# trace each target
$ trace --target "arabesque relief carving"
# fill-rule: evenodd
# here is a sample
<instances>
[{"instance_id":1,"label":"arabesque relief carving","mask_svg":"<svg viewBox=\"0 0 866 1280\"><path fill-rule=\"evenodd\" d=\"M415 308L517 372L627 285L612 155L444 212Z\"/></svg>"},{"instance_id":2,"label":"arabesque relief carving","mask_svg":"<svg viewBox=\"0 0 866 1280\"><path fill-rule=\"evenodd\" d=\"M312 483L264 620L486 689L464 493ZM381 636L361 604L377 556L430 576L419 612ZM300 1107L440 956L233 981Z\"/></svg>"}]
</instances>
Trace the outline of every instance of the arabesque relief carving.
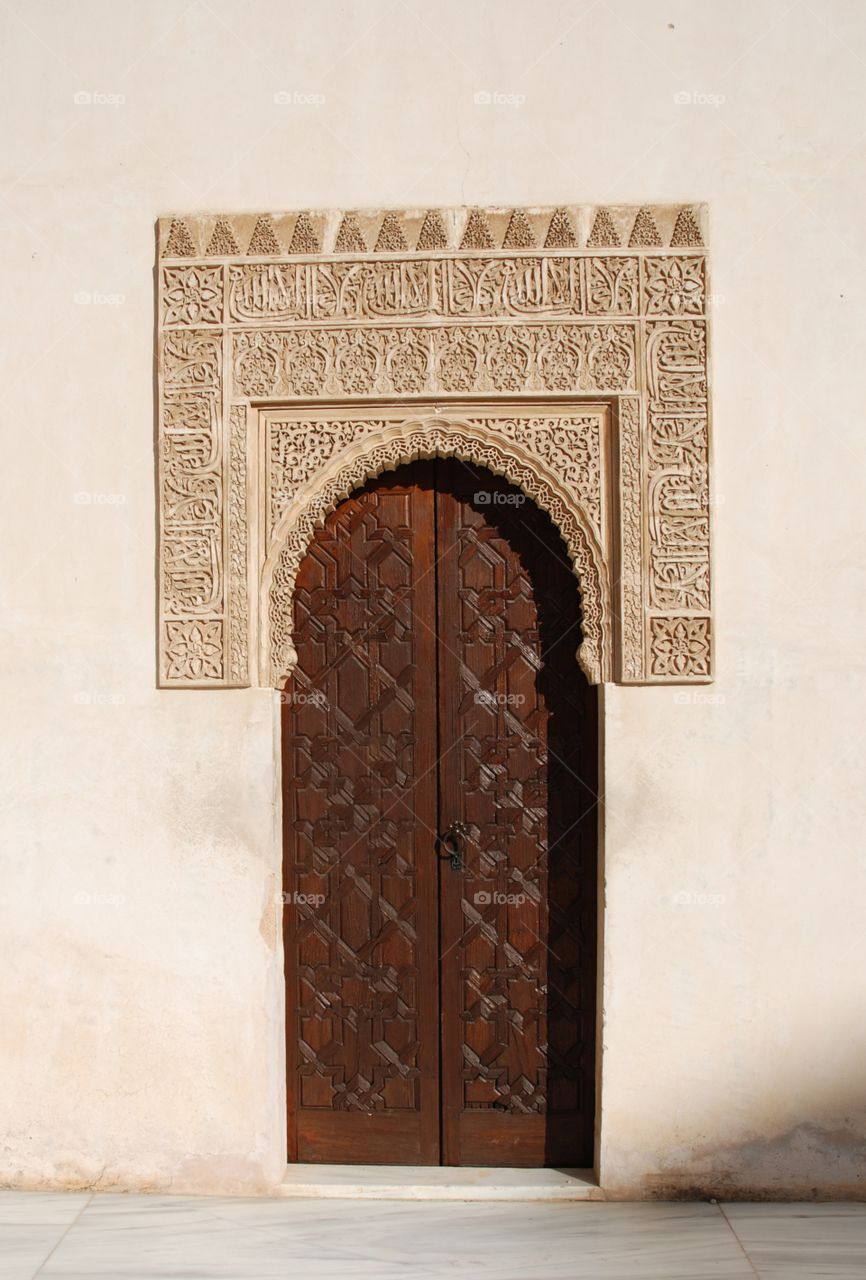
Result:
<instances>
[{"instance_id":1,"label":"arabesque relief carving","mask_svg":"<svg viewBox=\"0 0 866 1280\"><path fill-rule=\"evenodd\" d=\"M161 220L159 231L160 683L164 686L233 687L280 684L291 669L291 586L311 535L335 504L372 475L420 456L462 456L507 477L549 512L564 537L580 585L584 635L579 657L590 680L681 684L712 678L705 212L700 206L570 207L555 209L404 210L174 217Z\"/></svg>"},{"instance_id":2,"label":"arabesque relief carving","mask_svg":"<svg viewBox=\"0 0 866 1280\"><path fill-rule=\"evenodd\" d=\"M435 329L399 327L367 329L296 329L289 333L265 329L235 334L233 354L234 383L240 393L255 399L285 398L441 395L575 391L592 393L635 389L635 325L592 324L584 325L443 326Z\"/></svg>"},{"instance_id":3,"label":"arabesque relief carving","mask_svg":"<svg viewBox=\"0 0 866 1280\"><path fill-rule=\"evenodd\" d=\"M295 661L291 642L293 586L300 563L313 534L336 504L371 477L411 459L439 456L472 459L514 483L550 515L562 536L581 585L583 640L578 657L591 683L612 678L611 611L606 529L606 502L601 477L606 447L607 409L597 406L578 415L568 411L538 417L471 410L406 422L404 409L379 419L333 420L325 415L306 421L279 412L265 414L266 482L270 520L266 543L273 550L264 576L272 684L284 683Z\"/></svg>"}]
</instances>

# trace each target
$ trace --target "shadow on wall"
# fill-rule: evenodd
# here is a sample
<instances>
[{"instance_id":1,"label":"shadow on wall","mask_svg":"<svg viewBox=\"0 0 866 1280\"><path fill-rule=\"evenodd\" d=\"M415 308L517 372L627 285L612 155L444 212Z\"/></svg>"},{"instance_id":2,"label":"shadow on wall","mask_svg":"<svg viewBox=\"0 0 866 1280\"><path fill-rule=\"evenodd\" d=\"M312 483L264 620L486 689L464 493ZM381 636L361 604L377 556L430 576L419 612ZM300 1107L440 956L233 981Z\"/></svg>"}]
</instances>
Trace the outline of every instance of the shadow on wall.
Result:
<instances>
[{"instance_id":1,"label":"shadow on wall","mask_svg":"<svg viewBox=\"0 0 866 1280\"><path fill-rule=\"evenodd\" d=\"M756 1137L747 1141L696 1145L661 1160L659 1171L646 1174L636 1183L623 1187L603 1185L608 1198L635 1198L690 1200L703 1199L766 1201L783 1200L866 1200L866 1138L845 1125L823 1125L809 1119L773 1137Z\"/></svg>"}]
</instances>

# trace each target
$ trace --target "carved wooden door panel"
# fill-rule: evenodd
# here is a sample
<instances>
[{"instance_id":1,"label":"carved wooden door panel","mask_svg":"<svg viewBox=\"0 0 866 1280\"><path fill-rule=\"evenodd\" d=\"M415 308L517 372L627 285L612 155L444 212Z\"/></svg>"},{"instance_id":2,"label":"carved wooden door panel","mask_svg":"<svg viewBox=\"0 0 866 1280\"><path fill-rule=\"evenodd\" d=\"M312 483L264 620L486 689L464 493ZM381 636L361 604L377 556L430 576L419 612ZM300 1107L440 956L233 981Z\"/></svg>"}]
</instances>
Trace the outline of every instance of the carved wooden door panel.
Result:
<instances>
[{"instance_id":1,"label":"carved wooden door panel","mask_svg":"<svg viewBox=\"0 0 866 1280\"><path fill-rule=\"evenodd\" d=\"M439 464L438 518L440 709L440 821L465 824L460 873L444 865L441 874L442 1091L444 1164L590 1167L593 1163L597 778L596 699L575 662L580 623L578 594L565 549L548 518L515 488L465 464Z\"/></svg>"},{"instance_id":2,"label":"carved wooden door panel","mask_svg":"<svg viewBox=\"0 0 866 1280\"><path fill-rule=\"evenodd\" d=\"M391 472L342 504L317 535L300 571L295 600L296 673L286 691L283 717L289 1159L359 1163L592 1164L594 1048L596 724L594 694L578 670L579 612L576 585L563 547L545 514L484 470L441 459Z\"/></svg>"},{"instance_id":3,"label":"carved wooden door panel","mask_svg":"<svg viewBox=\"0 0 866 1280\"><path fill-rule=\"evenodd\" d=\"M434 502L431 467L400 469L341 504L317 535L299 573L294 601L298 666L285 694L283 722L285 876L284 909L287 986L287 1053L290 1160L385 1163L439 1163L437 868L434 853L437 817Z\"/></svg>"}]
</instances>

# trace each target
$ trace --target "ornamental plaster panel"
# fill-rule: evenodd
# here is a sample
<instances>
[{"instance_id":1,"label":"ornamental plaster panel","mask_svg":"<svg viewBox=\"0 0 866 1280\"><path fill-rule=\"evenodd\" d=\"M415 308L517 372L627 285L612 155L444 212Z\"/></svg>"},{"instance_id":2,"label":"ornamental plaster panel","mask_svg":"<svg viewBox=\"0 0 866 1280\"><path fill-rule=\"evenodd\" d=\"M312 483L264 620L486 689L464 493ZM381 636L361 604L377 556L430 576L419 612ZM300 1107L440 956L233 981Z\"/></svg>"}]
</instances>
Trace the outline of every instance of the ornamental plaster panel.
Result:
<instances>
[{"instance_id":1,"label":"ornamental plaster panel","mask_svg":"<svg viewBox=\"0 0 866 1280\"><path fill-rule=\"evenodd\" d=\"M239 687L282 682L291 666L291 595L296 571L313 531L337 502L372 475L416 457L457 456L487 466L521 487L552 515L569 550L581 590L584 626L580 658L589 679L637 683L701 683L712 677L705 211L701 206L565 206L559 208L342 211L168 217L159 224L159 681L165 687Z\"/></svg>"}]
</instances>

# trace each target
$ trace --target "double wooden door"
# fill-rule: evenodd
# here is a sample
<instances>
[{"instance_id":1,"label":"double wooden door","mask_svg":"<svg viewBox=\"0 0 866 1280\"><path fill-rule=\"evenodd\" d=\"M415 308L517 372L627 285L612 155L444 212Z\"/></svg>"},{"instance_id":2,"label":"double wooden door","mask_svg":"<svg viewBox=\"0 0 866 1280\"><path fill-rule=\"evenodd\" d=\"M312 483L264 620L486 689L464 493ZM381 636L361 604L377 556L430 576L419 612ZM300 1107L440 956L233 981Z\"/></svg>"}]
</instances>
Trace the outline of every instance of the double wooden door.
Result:
<instances>
[{"instance_id":1,"label":"double wooden door","mask_svg":"<svg viewBox=\"0 0 866 1280\"><path fill-rule=\"evenodd\" d=\"M289 1159L305 1161L471 1165L592 1165L594 1111L597 727L595 695L576 666L580 621L576 583L561 540L547 517L517 491L487 472L452 460L434 460L387 473L341 504L315 538L297 579L294 620L298 665L283 697L285 957L286 961Z\"/></svg>"}]
</instances>

